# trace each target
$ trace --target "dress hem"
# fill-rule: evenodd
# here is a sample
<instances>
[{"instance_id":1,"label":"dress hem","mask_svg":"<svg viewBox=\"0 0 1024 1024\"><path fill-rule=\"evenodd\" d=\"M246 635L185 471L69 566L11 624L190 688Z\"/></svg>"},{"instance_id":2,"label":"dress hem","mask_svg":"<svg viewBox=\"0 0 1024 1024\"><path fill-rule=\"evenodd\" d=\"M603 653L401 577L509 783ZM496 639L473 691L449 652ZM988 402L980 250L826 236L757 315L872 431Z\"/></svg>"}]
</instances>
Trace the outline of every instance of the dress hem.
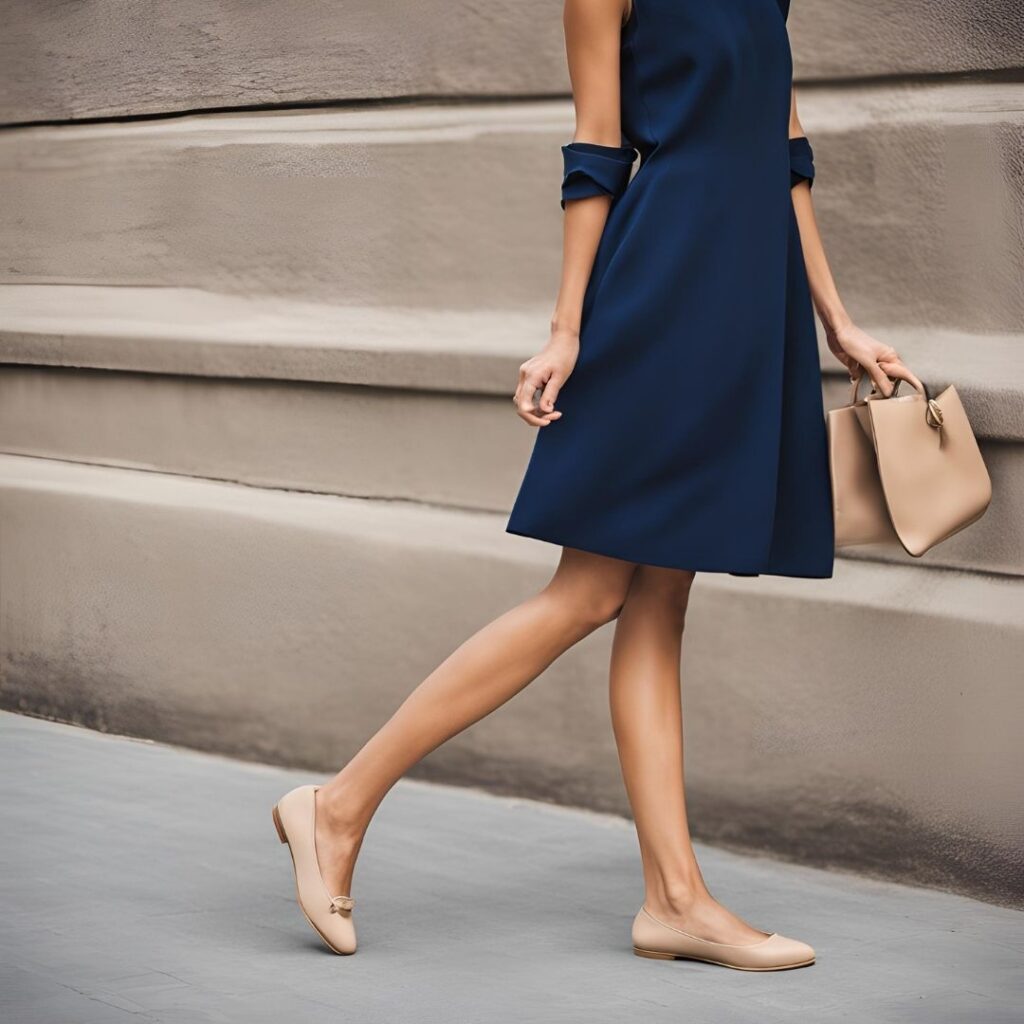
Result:
<instances>
[{"instance_id":1,"label":"dress hem","mask_svg":"<svg viewBox=\"0 0 1024 1024\"><path fill-rule=\"evenodd\" d=\"M831 579L834 575L834 569L830 568L828 572L803 572L762 569L758 571L726 568L720 565L704 564L677 564L660 561L654 562L627 556L620 552L614 552L608 548L570 542L537 532L529 532L506 524L505 532L513 535L583 551L640 565L684 571L727 574L742 578L766 575L782 578L807 579Z\"/></svg>"}]
</instances>

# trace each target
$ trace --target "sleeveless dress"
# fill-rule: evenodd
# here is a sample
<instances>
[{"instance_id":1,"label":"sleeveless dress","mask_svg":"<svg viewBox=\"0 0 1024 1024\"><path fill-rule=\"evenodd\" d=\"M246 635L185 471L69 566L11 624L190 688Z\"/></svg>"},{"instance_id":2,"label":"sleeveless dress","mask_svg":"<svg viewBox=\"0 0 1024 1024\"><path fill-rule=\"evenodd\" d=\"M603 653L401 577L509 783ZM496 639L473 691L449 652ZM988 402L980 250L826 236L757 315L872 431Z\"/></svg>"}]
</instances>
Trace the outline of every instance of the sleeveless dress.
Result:
<instances>
[{"instance_id":1,"label":"sleeveless dress","mask_svg":"<svg viewBox=\"0 0 1024 1024\"><path fill-rule=\"evenodd\" d=\"M556 404L563 417L540 430L506 529L510 532L642 564L699 571L810 577L832 576L834 545L826 435L814 317L789 188L815 173L807 139L788 140L792 66L786 23L789 0L635 0L621 42L622 148L579 143L564 146L563 202L604 193L614 197L585 294L578 361ZM629 180L636 149L640 166Z\"/></svg>"}]
</instances>

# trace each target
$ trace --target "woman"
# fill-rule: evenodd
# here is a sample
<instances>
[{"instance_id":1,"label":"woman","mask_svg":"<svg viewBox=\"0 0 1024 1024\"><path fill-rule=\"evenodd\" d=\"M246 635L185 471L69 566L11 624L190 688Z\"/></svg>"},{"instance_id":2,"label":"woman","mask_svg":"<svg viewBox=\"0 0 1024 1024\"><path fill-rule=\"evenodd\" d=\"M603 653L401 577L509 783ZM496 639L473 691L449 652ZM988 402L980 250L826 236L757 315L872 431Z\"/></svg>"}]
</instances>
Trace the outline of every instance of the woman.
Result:
<instances>
[{"instance_id":1,"label":"woman","mask_svg":"<svg viewBox=\"0 0 1024 1024\"><path fill-rule=\"evenodd\" d=\"M642 856L645 902L633 925L634 950L645 957L701 959L740 969L777 970L813 963L811 946L755 929L714 900L705 885L691 845L685 806L679 672L681 637L695 571L818 577L832 575L833 536L820 377L811 298L823 323L830 349L853 376L863 368L885 395L894 376L913 379L894 351L856 328L843 308L828 267L811 205L812 155L791 99L791 60L785 24L787 0L566 0L564 23L576 114L575 142L563 148L564 267L547 346L522 366L514 398L519 416L540 430L507 530L564 545L559 565L547 587L470 638L425 680L339 774L322 787L305 786L286 794L273 811L280 838L291 846L301 908L329 946L341 954L356 950L350 883L363 835L384 794L422 757L514 696L573 644L603 624L616 620L610 677L612 722Z\"/></svg>"}]
</instances>

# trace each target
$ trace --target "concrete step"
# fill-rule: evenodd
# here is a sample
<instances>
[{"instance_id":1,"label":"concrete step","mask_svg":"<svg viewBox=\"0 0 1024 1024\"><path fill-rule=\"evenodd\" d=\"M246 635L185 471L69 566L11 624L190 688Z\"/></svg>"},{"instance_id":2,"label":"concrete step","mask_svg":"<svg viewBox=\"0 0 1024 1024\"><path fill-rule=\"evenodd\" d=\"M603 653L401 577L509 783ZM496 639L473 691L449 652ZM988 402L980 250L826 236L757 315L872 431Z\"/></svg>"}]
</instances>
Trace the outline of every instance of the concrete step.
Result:
<instances>
[{"instance_id":1,"label":"concrete step","mask_svg":"<svg viewBox=\"0 0 1024 1024\"><path fill-rule=\"evenodd\" d=\"M568 93L559 5L541 0L490 0L485 6L465 0L390 0L386 5L369 0L341 5L282 0L254 7L236 0L212 6L202 0L183 0L158 10L138 3L81 5L39 0L8 10L0 46L0 119L4 123L149 114L209 108L416 96L520 96ZM821 79L1020 68L1024 17L1016 0L920 0L908 5L869 0L840 4L826 0L801 0L793 5L790 29L799 77Z\"/></svg>"},{"instance_id":2,"label":"concrete step","mask_svg":"<svg viewBox=\"0 0 1024 1024\"><path fill-rule=\"evenodd\" d=\"M3 538L3 601L0 605L0 702L4 706L252 758L326 768L350 756L407 692L467 634L544 583L556 549L504 534L498 515L290 493L147 473L3 455L0 459L0 534ZM1019 777L1024 767L1014 711L1024 711L1018 668L1024 633L1024 585L1017 579L842 561L834 581L744 580L707 574L695 586L685 658L688 780L700 836L990 895L1019 879ZM625 810L607 718L604 684L611 629L585 640L495 718L473 728L427 759L420 774L605 810Z\"/></svg>"},{"instance_id":3,"label":"concrete step","mask_svg":"<svg viewBox=\"0 0 1024 1024\"><path fill-rule=\"evenodd\" d=\"M515 416L508 396L308 383L8 366L0 369L0 450L99 464L128 466L289 489L497 510L510 508L529 455L534 432Z\"/></svg>"},{"instance_id":4,"label":"concrete step","mask_svg":"<svg viewBox=\"0 0 1024 1024\"><path fill-rule=\"evenodd\" d=\"M11 199L0 213L0 225L12 254L0 282L189 287L353 305L485 309L552 303L560 261L559 144L571 136L571 106L558 102L191 117L171 121L13 130L0 135L0 186ZM815 191L834 262L849 305L861 320L898 326L930 325L975 332L1024 331L1024 299L1015 276L1024 259L1024 241L1014 226L1024 214L1024 184L1003 169L1014 164L1024 133L1024 83L965 83L954 86L879 86L857 91L814 89L802 101L803 116L818 149L821 184Z\"/></svg>"},{"instance_id":5,"label":"concrete step","mask_svg":"<svg viewBox=\"0 0 1024 1024\"><path fill-rule=\"evenodd\" d=\"M0 362L204 376L340 383L443 391L511 394L509 374L546 339L551 307L541 306L479 310L355 306L305 302L276 298L217 294L206 290L169 287L106 287L55 285L0 285Z\"/></svg>"},{"instance_id":6,"label":"concrete step","mask_svg":"<svg viewBox=\"0 0 1024 1024\"><path fill-rule=\"evenodd\" d=\"M8 286L0 295L0 451L177 473L274 487L429 503L504 512L512 504L534 436L514 415L508 402L518 363L537 347L543 311L482 314L338 309L266 300L256 301L168 289L114 289ZM949 333L883 331L935 390L955 381L980 436L995 485L995 502L982 522L925 556L928 564L1024 575L1024 524L1017 513L1024 491L1024 351L1020 338L967 338ZM847 401L845 376L826 373L826 401L832 407ZM853 554L874 559L909 559L899 551L866 548Z\"/></svg>"},{"instance_id":7,"label":"concrete step","mask_svg":"<svg viewBox=\"0 0 1024 1024\"><path fill-rule=\"evenodd\" d=\"M256 5L236 0L211 5L203 0L180 0L171 7L153 9L144 4L100 3L84 7L45 0L8 11L0 47L0 119L4 122L153 114L209 108L401 97L550 95L569 92L559 6L546 0L453 0L443 4L433 0L360 0L343 4L282 0Z\"/></svg>"},{"instance_id":8,"label":"concrete step","mask_svg":"<svg viewBox=\"0 0 1024 1024\"><path fill-rule=\"evenodd\" d=\"M964 83L956 85L904 85L881 83L855 91L821 88L800 95L801 116L814 144L819 176L814 195L831 261L850 311L864 322L949 328L970 332L1020 332L1024 327L1024 293L1019 285L1024 258L1024 237L1018 228L1024 217L1024 178L1018 172L1024 140L1024 83Z\"/></svg>"},{"instance_id":9,"label":"concrete step","mask_svg":"<svg viewBox=\"0 0 1024 1024\"><path fill-rule=\"evenodd\" d=\"M0 186L12 199L0 213L0 226L17 256L0 275L0 281L196 287L235 294L273 295L351 305L502 308L526 302L553 301L560 241L560 145L570 130L569 108L562 103L208 116L157 122L11 130L0 136Z\"/></svg>"},{"instance_id":10,"label":"concrete step","mask_svg":"<svg viewBox=\"0 0 1024 1024\"><path fill-rule=\"evenodd\" d=\"M293 301L274 297L246 297L170 287L105 287L57 285L0 285L0 363L118 370L197 376L319 382L508 396L519 363L545 342L549 307L540 305L484 310L344 306ZM939 328L868 324L870 329L893 345L934 391L955 382L968 406L976 431L985 438L1024 442L1024 335L970 334ZM848 395L848 377L820 339L819 350L831 405L841 404Z\"/></svg>"},{"instance_id":11,"label":"concrete step","mask_svg":"<svg viewBox=\"0 0 1024 1024\"><path fill-rule=\"evenodd\" d=\"M836 3L831 0L793 0L788 26L800 79L852 79L870 77L1013 69L1024 67L1020 41L1024 34L1024 10L1016 0L926 0L895 4L882 0Z\"/></svg>"}]
</instances>

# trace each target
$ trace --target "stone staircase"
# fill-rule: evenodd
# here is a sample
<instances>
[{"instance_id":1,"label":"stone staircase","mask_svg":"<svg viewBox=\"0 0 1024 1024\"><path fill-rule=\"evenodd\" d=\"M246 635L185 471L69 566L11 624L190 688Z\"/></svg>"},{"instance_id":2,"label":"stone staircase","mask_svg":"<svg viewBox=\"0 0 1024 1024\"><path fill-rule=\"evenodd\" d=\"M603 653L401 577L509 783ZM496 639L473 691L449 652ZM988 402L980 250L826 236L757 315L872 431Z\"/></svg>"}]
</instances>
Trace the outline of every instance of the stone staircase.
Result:
<instances>
[{"instance_id":1,"label":"stone staircase","mask_svg":"<svg viewBox=\"0 0 1024 1024\"><path fill-rule=\"evenodd\" d=\"M558 147L572 129L553 5L520 3L393 6L342 22L331 5L274 4L271 20L245 18L242 4L221 4L215 25L187 1L157 31L136 16L87 23L80 8L54 4L7 36L10 128L0 134L0 228L9 243L0 294L0 704L247 757L325 768L343 761L426 672L469 632L544 582L557 552L502 531L533 438L508 405L518 363L542 342L559 262ZM807 0L792 24L802 77L801 112L818 154L816 200L844 294L860 321L891 341L931 386L954 381L963 394L994 478L995 502L981 523L920 560L869 548L840 559L833 582L702 577L696 589L685 658L688 766L696 831L703 837L1008 900L1019 876L1017 780L1023 765L1014 728L1024 627L1024 322L1021 164L1024 86L1007 73L1017 10L989 2L1006 38L981 19L965 49L948 25L950 4L915 28L870 2L836 6ZM608 630L585 641L509 707L428 758L421 771L432 777L615 811L625 808L604 707ZM74 63L88 87L30 84L43 50ZM270 103L294 106L120 122L110 118ZM861 48L843 34L863 30L879 41L861 82L850 73ZM867 16L875 9L927 45L902 49ZM846 377L823 356L826 402L843 402ZM194 75L161 60L202 43ZM123 63L126 39L146 56L147 77ZM455 51L445 25L473 44ZM977 81L936 73L972 69Z\"/></svg>"}]
</instances>

